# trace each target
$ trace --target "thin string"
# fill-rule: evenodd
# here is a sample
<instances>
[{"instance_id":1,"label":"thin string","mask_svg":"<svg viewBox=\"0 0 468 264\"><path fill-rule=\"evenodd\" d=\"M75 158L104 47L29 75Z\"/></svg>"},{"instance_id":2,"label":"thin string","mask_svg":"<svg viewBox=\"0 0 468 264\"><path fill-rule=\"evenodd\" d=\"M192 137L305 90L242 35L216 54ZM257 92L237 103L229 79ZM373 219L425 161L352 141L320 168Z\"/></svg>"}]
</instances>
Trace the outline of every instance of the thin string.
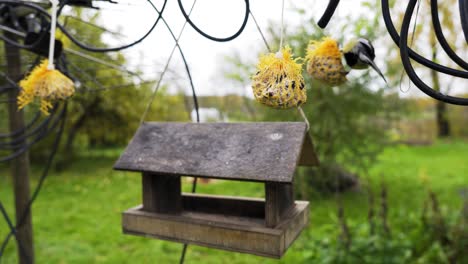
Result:
<instances>
[{"instance_id":1,"label":"thin string","mask_svg":"<svg viewBox=\"0 0 468 264\"><path fill-rule=\"evenodd\" d=\"M310 124L301 106L299 106L297 107L298 111L306 124L307 131L309 131L310 127Z\"/></svg>"},{"instance_id":2,"label":"thin string","mask_svg":"<svg viewBox=\"0 0 468 264\"><path fill-rule=\"evenodd\" d=\"M284 0L282 0L282 6L281 25L280 42L280 46L279 51L281 51L281 48L283 44L284 28ZM258 31L260 34L268 50L269 50L270 53L271 51L270 47L255 17L251 11L250 12ZM301 106L298 106L297 109L299 113L303 119L306 124L307 131L311 130L310 129L310 124Z\"/></svg>"},{"instance_id":3,"label":"thin string","mask_svg":"<svg viewBox=\"0 0 468 264\"><path fill-rule=\"evenodd\" d=\"M122 66L112 63L106 61L89 55L85 53L75 50L68 48L64 48L65 51L76 56L78 56L91 61L108 67L122 72L125 72L131 75L136 77L141 81L143 81L140 75L134 72L129 70Z\"/></svg>"},{"instance_id":4,"label":"thin string","mask_svg":"<svg viewBox=\"0 0 468 264\"><path fill-rule=\"evenodd\" d=\"M282 0L282 4L281 19L281 26L280 39L279 52L280 52L283 45L284 31L284 14L285 4L285 0Z\"/></svg>"},{"instance_id":5,"label":"thin string","mask_svg":"<svg viewBox=\"0 0 468 264\"><path fill-rule=\"evenodd\" d=\"M182 27L180 32L175 42L176 42L172 50L164 68L163 72L162 72L158 81L153 89L153 92L150 98L150 100L147 106L146 107L144 112L141 118L140 123L141 124L143 123L150 109L158 91L161 85L162 81L163 78L168 69L168 68L178 44L179 41L186 26L188 22L187 20L186 20ZM198 0L194 0L188 15L189 15L189 17L192 12L197 1Z\"/></svg>"},{"instance_id":6,"label":"thin string","mask_svg":"<svg viewBox=\"0 0 468 264\"><path fill-rule=\"evenodd\" d=\"M258 31L261 36L264 43L269 52L271 52L271 49L267 41L265 36L262 31L254 15L250 9L250 14L255 24Z\"/></svg>"},{"instance_id":7,"label":"thin string","mask_svg":"<svg viewBox=\"0 0 468 264\"><path fill-rule=\"evenodd\" d=\"M413 44L415 38L418 19L421 3L423 1L418 1L418 3L416 13L415 22L414 22L412 35L409 46L411 48ZM403 70L402 70L399 83L399 88L402 93L406 93L410 91L411 87L411 80L408 80L408 88L407 90L403 90L402 84L404 76L405 71Z\"/></svg>"},{"instance_id":8,"label":"thin string","mask_svg":"<svg viewBox=\"0 0 468 264\"><path fill-rule=\"evenodd\" d=\"M284 33L284 16L285 4L285 0L282 0L282 4L281 19L281 28L280 39L280 43L279 52L280 52L283 45ZM298 106L297 109L306 124L307 131L309 131L310 127L310 124L301 106ZM262 36L263 38L263 33Z\"/></svg>"},{"instance_id":9,"label":"thin string","mask_svg":"<svg viewBox=\"0 0 468 264\"><path fill-rule=\"evenodd\" d=\"M51 15L50 39L49 49L48 64L47 70L55 70L54 61L55 39L55 35L57 19L57 12L58 4L59 4L58 0L50 0L51 4L52 4Z\"/></svg>"}]
</instances>

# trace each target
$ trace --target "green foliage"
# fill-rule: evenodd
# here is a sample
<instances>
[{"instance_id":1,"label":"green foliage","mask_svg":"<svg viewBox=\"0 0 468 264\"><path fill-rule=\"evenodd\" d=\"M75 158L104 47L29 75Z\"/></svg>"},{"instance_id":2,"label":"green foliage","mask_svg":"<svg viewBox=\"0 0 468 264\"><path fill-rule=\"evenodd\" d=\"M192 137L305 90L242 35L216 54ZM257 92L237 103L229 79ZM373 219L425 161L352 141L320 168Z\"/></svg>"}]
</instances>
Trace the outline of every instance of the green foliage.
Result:
<instances>
[{"instance_id":1,"label":"green foliage","mask_svg":"<svg viewBox=\"0 0 468 264\"><path fill-rule=\"evenodd\" d=\"M465 124L468 124L468 108L466 107L448 106L448 119L449 117L452 132L451 133L453 137L458 138L463 138L467 139L468 137L468 126Z\"/></svg>"},{"instance_id":2,"label":"green foliage","mask_svg":"<svg viewBox=\"0 0 468 264\"><path fill-rule=\"evenodd\" d=\"M371 168L369 176L365 180L376 193L379 189L380 175L384 174L388 183L388 193L390 237L382 230L379 216L380 208L376 210L375 233L371 235L367 217L369 206L367 192L362 190L342 194L345 211L353 240L348 254L339 238L339 224L335 213L336 201L334 196L315 194L310 205L310 223L281 260L273 260L250 255L223 251L195 246L189 246L186 263L202 264L232 263L236 264L257 263L269 264L288 263L399 263L447 263L447 250L432 235L432 214L429 202L426 214L423 206L428 199L427 187L428 182L437 195L440 210L450 231L450 236L458 234L460 210L463 206L460 191L468 185L466 180L468 144L463 142L440 142L430 147L414 147L398 146L387 148L379 157L379 162ZM113 171L111 167L123 149L84 150L66 171L51 173L33 207L34 234L37 263L163 263L177 263L182 249L181 244L121 234L121 212L141 202L141 179L138 174ZM198 193L260 197L264 196L263 185L256 183L225 181L213 181L209 184L198 184ZM14 215L12 180L3 173L0 177L0 198L10 214ZM10 241L1 263L16 263L16 244ZM41 167L32 166L32 186L36 186ZM0 237L4 236L8 229L5 221L0 221ZM183 181L183 191L190 191L190 182ZM428 218L427 225L421 220L425 213ZM0 171L7 171L5 164L0 164ZM467 240L451 237L455 241L463 242ZM427 183L422 183L422 177Z\"/></svg>"},{"instance_id":3,"label":"green foliage","mask_svg":"<svg viewBox=\"0 0 468 264\"><path fill-rule=\"evenodd\" d=\"M304 174L313 174L314 177L300 177L307 182L300 182L326 191L325 185L332 185L329 181L335 181L334 171L329 168L339 165L355 172L365 172L373 162L387 140L388 120L395 116L395 112L399 110L395 100L386 100L385 95L386 90L381 80L373 78L375 74L369 75L369 70L361 73L353 71L348 77L349 81L344 85L337 87L331 87L314 80L304 71L304 75L308 92L308 101L303 108L311 125L310 130L322 165L319 169L303 171ZM293 50L294 56L303 58L310 40L322 39L324 32L315 25L314 18L304 17L304 13L299 11L298 15L302 21L308 21L292 31L288 31L287 42ZM344 35L333 34L338 37L339 41L349 40L352 36L363 34L372 38L376 36L378 25L378 17L350 19L344 24L338 24L332 25L332 29L339 29ZM259 106L258 119L269 121L302 121L296 109L290 110L278 110ZM239 83L250 83L244 79L254 73L253 66L247 67L239 58L234 56L228 60L238 73L226 75ZM274 43L279 43L275 30L277 26L271 25L268 30ZM368 3L369 10L376 8L375 4ZM273 51L279 48L272 45ZM245 74L248 70L251 74Z\"/></svg>"},{"instance_id":4,"label":"green foliage","mask_svg":"<svg viewBox=\"0 0 468 264\"><path fill-rule=\"evenodd\" d=\"M140 124L140 120L151 94L150 86L139 86L141 87L130 88L100 92L98 96L94 94L83 94L79 100L71 100L70 111L74 112L74 116L70 117L72 123L77 122L76 118L80 117L85 114L88 115L86 122L80 130L80 137L88 142L91 146L124 146L133 135ZM184 99L183 95L169 95L164 88L159 91L155 101L152 105L148 113L146 120L157 121L180 121L189 119L188 113L182 111L173 112L173 109L184 109ZM85 110L83 105L93 105L91 109Z\"/></svg>"},{"instance_id":5,"label":"green foliage","mask_svg":"<svg viewBox=\"0 0 468 264\"><path fill-rule=\"evenodd\" d=\"M368 223L351 221L350 226L352 241L348 249L341 242L337 228L338 224L335 218L332 223L323 228L323 231L327 230L330 235L326 238L312 238L303 250L308 253L306 262L338 264L353 263L369 264L432 263L464 263L468 260L464 254L468 241L468 229L462 224L455 222L448 231L452 240L450 245L444 245L439 238L441 226L433 218L429 218L430 224L424 221L420 214L415 213L421 210L416 210L412 212L405 212L398 217L392 219L393 231L389 235L381 229L373 233ZM450 211L451 215L447 216L447 220L460 219L458 211Z\"/></svg>"},{"instance_id":6,"label":"green foliage","mask_svg":"<svg viewBox=\"0 0 468 264\"><path fill-rule=\"evenodd\" d=\"M68 116L60 154L61 164L68 164L75 151L99 146L122 146L126 145L137 129L152 92L154 82L145 82L126 72L90 61L74 54L67 53L67 68L72 76L76 77L79 83L74 96L68 100ZM167 93L167 87L161 87L151 107L145 120L158 121L162 120L169 121L183 121L190 119L190 115L183 111L173 111L173 109L184 109L186 105L185 99L182 94L171 95ZM99 21L98 13L91 15L80 8L75 8L72 15L78 19L66 19L65 23L68 30L80 40L91 46L100 47L108 46L103 39L104 33L100 28L91 26ZM117 65L125 65L126 59L122 53L90 53L80 49L63 36L60 36L66 48L77 50L96 58ZM42 161L49 153L49 146L54 138L50 137L36 146L31 151L33 161ZM80 22L80 19L89 22L91 24ZM28 112L33 112L37 109L28 109Z\"/></svg>"},{"instance_id":7,"label":"green foliage","mask_svg":"<svg viewBox=\"0 0 468 264\"><path fill-rule=\"evenodd\" d=\"M125 145L139 125L140 119L146 108L154 86L154 82L143 82L136 85L134 76L130 76L126 73L115 69L105 67L79 58L73 57L70 62L85 73L78 73L85 80L80 80L83 86L82 93L78 93L70 103L71 120L70 125L76 124L81 117L86 116L86 121L80 130L92 145ZM161 87L158 92L145 120L161 121L159 120L176 121L186 120L191 117L183 111L173 111L173 109L185 109L185 99L182 94L169 95L165 87ZM97 28L89 28L75 20L69 20L67 27L75 31L77 35L86 32L87 43L96 46L106 46L102 39L102 32ZM110 61L117 65L125 65L127 59L120 53L91 54L105 61ZM92 23L98 20L97 14L91 18L82 17L78 9L76 16L89 21ZM98 88L105 89L87 92L87 87ZM98 80L101 87L97 87L94 79ZM94 78L85 78L93 75Z\"/></svg>"},{"instance_id":8,"label":"green foliage","mask_svg":"<svg viewBox=\"0 0 468 264\"><path fill-rule=\"evenodd\" d=\"M338 238L337 229L330 224L328 228L332 235L326 239L313 239L309 245L307 261L314 263L335 263L339 264L352 263L373 263L377 264L384 263L409 263L411 248L411 239L409 234L405 232L394 234L392 238L384 234L380 233L370 235L370 231L367 223L361 224L352 223L350 226L354 240L348 250L343 246Z\"/></svg>"},{"instance_id":9,"label":"green foliage","mask_svg":"<svg viewBox=\"0 0 468 264\"><path fill-rule=\"evenodd\" d=\"M400 103L403 110L402 114L392 126L394 129L396 134L394 139L412 142L424 141L425 142L431 142L435 140L437 136L436 113L436 102L432 99L424 97L425 98L409 98L401 99ZM468 139L468 126L466 125L468 120L468 109L465 107L461 107L453 105L447 105L447 117L450 123L451 129L451 139Z\"/></svg>"}]
</instances>

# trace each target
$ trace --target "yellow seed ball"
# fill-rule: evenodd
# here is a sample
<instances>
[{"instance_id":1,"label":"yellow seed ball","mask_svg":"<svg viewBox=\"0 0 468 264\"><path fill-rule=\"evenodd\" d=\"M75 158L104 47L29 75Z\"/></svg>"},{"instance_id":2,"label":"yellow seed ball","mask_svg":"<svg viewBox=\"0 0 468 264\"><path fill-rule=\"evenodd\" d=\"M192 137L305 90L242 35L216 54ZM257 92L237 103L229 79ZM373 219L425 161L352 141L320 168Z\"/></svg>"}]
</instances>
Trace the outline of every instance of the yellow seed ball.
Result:
<instances>
[{"instance_id":1,"label":"yellow seed ball","mask_svg":"<svg viewBox=\"0 0 468 264\"><path fill-rule=\"evenodd\" d=\"M257 67L257 72L252 79L252 86L255 99L261 103L271 107L285 109L299 106L306 102L307 98L304 80L302 74L302 65L296 61L298 59L292 59L291 51L290 48L286 47L278 54L271 53L260 57Z\"/></svg>"},{"instance_id":2,"label":"yellow seed ball","mask_svg":"<svg viewBox=\"0 0 468 264\"><path fill-rule=\"evenodd\" d=\"M307 64L306 71L315 79L331 85L339 85L344 83L348 80L346 78L347 72L342 63L342 54L336 40L327 37L319 41L311 41L307 49L307 57L306 55Z\"/></svg>"}]
</instances>

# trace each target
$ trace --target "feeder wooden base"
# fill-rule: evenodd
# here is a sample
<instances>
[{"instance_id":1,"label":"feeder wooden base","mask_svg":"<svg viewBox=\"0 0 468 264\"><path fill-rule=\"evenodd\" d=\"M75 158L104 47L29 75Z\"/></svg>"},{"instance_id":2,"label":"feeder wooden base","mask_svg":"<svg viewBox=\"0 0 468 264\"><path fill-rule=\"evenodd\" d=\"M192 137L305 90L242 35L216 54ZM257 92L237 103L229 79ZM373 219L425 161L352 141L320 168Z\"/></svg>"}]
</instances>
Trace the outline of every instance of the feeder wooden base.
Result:
<instances>
[{"instance_id":1,"label":"feeder wooden base","mask_svg":"<svg viewBox=\"0 0 468 264\"><path fill-rule=\"evenodd\" d=\"M124 233L129 234L209 247L264 256L279 259L298 236L303 228L308 224L309 214L309 203L304 201L296 201L293 207L284 214L280 223L274 228L265 227L264 207L265 203L263 199L258 199L218 196L183 194L183 209L181 213L175 214L163 214L144 211L141 205L127 210L123 214L122 224ZM219 210L213 210L216 208L223 208L223 214L219 214Z\"/></svg>"}]
</instances>

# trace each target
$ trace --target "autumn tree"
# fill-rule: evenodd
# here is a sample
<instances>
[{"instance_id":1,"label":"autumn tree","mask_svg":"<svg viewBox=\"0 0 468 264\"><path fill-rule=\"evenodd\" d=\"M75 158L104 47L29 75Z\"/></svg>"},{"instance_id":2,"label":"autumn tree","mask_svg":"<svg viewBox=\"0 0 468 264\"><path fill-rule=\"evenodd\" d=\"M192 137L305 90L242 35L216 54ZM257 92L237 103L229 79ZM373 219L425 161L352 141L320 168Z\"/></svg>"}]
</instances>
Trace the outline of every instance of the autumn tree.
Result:
<instances>
[{"instance_id":1,"label":"autumn tree","mask_svg":"<svg viewBox=\"0 0 468 264\"><path fill-rule=\"evenodd\" d=\"M412 33L410 32L409 42L413 49L422 54L433 61L446 65L453 68L460 69L444 52L437 39L434 30L430 6L430 0L419 1L419 13L414 15L413 22L418 21ZM461 26L459 22L458 15L454 10L458 10L456 0L449 0L445 1L438 1L438 12L443 32L450 46L458 54L466 54L467 50L467 46L461 31ZM454 77L441 76L441 74L436 71L424 68L414 62L414 67L426 76L434 90L444 93L450 93L455 84ZM440 101L435 101L435 116L438 137L447 137L451 135L451 128L447 104ZM399 6L398 1L393 1L392 9L397 18L394 19L397 28L401 28L401 23L406 7L406 3ZM393 63L388 66L394 69L400 69L388 72L393 75L398 82L401 73L401 61L399 58L399 53L393 53Z\"/></svg>"}]
</instances>

